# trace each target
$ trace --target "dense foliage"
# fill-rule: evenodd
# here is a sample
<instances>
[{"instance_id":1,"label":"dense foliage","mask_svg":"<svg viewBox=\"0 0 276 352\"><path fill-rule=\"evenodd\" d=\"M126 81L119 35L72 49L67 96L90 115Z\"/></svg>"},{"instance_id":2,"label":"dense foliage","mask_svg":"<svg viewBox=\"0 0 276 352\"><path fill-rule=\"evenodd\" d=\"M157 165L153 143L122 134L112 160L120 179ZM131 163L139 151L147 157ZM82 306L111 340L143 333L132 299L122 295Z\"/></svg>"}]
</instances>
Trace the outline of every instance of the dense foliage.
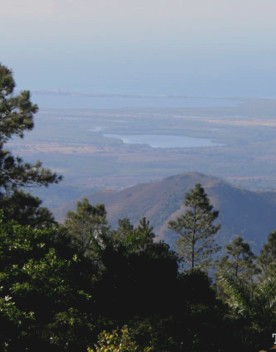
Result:
<instances>
[{"instance_id":1,"label":"dense foliage","mask_svg":"<svg viewBox=\"0 0 276 352\"><path fill-rule=\"evenodd\" d=\"M24 218L26 213L37 224L45 221L49 224L52 219L50 212L45 209L40 209L40 201L26 192L26 187L35 186L47 186L52 183L58 183L62 178L48 169L43 168L40 160L33 164L24 162L21 157L14 155L5 147L9 140L15 137L23 138L25 132L33 129L34 125L33 118L38 109L37 105L33 104L30 99L30 91L23 91L16 95L15 92L15 82L12 75L12 71L5 66L0 64L0 205L3 211L4 216L15 218L20 221Z\"/></svg>"},{"instance_id":2,"label":"dense foliage","mask_svg":"<svg viewBox=\"0 0 276 352\"><path fill-rule=\"evenodd\" d=\"M33 115L38 109L30 101L28 92L13 96L14 83L11 71L0 64L0 292L0 350L4 352L38 351L57 352L113 351L200 352L257 351L261 348L268 348L273 342L271 337L276 325L276 298L275 232L271 233L259 256L255 256L242 238L238 237L226 247L211 278L207 274L206 270L217 247L214 237L220 226L214 223L219 213L214 211L202 186L198 185L186 195L184 215L169 224L180 234L180 251L177 255L166 243L157 240L148 220L143 217L136 227L127 219L119 219L117 229L113 230L107 225L105 205L92 206L87 199L78 203L76 211L69 212L63 225L57 224L48 210L40 207L40 200L25 192L24 187L32 184L45 185L60 180L56 174L42 168L40 163L33 165L24 163L19 157L15 157L3 147L12 135L23 137L25 130L33 129ZM183 270L183 260L189 263L191 268Z\"/></svg>"},{"instance_id":3,"label":"dense foliage","mask_svg":"<svg viewBox=\"0 0 276 352\"><path fill-rule=\"evenodd\" d=\"M206 274L199 270L179 271L179 257L164 243L154 239L151 228L145 218L135 227L125 219L120 222L117 230L105 230L103 240L96 250L85 254L66 225L40 229L26 225L21 225L11 221L2 221L0 225L0 319L2 328L0 334L0 349L4 351L86 351L88 347L93 351L102 351L109 338L116 344L117 350L144 351L230 351L234 350L247 351L269 345L276 322L275 294L276 290L275 270L272 264L268 275L264 276L261 268L255 271L249 270L253 275L249 280L248 271L245 279L230 268L226 271L225 266L217 269L216 282L212 283ZM120 343L126 344L129 340L129 349L119 349ZM95 232L96 240L100 239L99 232ZM122 332L117 331L117 327L123 327ZM128 227L130 232L122 231Z\"/></svg>"}]
</instances>

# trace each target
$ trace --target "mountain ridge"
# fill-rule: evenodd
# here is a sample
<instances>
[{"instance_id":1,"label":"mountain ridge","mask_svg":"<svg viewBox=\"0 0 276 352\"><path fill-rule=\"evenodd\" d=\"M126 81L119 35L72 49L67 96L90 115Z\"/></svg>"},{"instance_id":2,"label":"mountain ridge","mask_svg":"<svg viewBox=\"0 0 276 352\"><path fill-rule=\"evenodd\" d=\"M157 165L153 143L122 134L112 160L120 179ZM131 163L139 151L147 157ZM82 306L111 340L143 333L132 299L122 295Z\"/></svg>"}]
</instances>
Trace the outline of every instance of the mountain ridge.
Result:
<instances>
[{"instance_id":1,"label":"mountain ridge","mask_svg":"<svg viewBox=\"0 0 276 352\"><path fill-rule=\"evenodd\" d=\"M276 192L267 192L263 193L250 191L233 186L219 178L194 172L191 172L168 177L157 181L140 184L118 191L107 190L91 194L87 196L91 204L97 204L102 203L106 206L108 220L112 227L115 228L118 220L127 217L135 226L142 217L146 217L154 228L157 238L164 240L173 246L177 237L176 234L167 228L168 221L180 215L184 210L183 205L186 192L193 188L196 183L200 183L204 188L210 199L211 203L219 213L218 223L223 225L217 237L219 244L224 245L229 242L236 236L241 235L250 243L255 251L258 251L266 240L269 233L276 228Z\"/></svg>"}]
</instances>

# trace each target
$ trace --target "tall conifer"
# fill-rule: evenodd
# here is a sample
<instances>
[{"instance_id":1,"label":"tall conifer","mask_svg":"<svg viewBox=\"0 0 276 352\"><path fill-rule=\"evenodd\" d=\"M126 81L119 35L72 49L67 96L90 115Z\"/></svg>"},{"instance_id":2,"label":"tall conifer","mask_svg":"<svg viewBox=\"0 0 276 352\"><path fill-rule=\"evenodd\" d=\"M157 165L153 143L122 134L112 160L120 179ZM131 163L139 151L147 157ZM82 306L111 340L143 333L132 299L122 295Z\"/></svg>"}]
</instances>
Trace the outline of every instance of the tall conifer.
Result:
<instances>
[{"instance_id":1,"label":"tall conifer","mask_svg":"<svg viewBox=\"0 0 276 352\"><path fill-rule=\"evenodd\" d=\"M178 251L187 266L191 269L199 268L205 270L209 268L212 263L212 255L220 249L214 240L214 237L220 228L220 224L214 224L220 212L214 210L204 189L200 184L196 184L195 187L186 194L184 206L185 206L183 214L175 220L169 221L169 228L175 231L179 236L177 243Z\"/></svg>"}]
</instances>

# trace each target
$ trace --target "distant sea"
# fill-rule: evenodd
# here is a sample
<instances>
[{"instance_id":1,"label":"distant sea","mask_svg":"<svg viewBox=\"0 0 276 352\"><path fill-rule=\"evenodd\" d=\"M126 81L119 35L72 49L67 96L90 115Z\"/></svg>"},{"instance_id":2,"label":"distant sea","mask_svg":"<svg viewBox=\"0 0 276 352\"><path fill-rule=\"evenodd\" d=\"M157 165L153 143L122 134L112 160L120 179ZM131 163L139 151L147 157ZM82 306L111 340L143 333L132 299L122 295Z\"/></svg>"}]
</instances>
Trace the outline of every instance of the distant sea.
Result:
<instances>
[{"instance_id":1,"label":"distant sea","mask_svg":"<svg viewBox=\"0 0 276 352\"><path fill-rule=\"evenodd\" d=\"M190 108L194 107L198 108L205 107L232 107L238 105L238 100L233 98L201 97L196 97L161 95L152 96L138 95L101 94L80 93L74 92L49 92L40 91L32 93L32 99L34 103L38 104L40 108L45 108L80 109L106 109L129 108Z\"/></svg>"}]
</instances>

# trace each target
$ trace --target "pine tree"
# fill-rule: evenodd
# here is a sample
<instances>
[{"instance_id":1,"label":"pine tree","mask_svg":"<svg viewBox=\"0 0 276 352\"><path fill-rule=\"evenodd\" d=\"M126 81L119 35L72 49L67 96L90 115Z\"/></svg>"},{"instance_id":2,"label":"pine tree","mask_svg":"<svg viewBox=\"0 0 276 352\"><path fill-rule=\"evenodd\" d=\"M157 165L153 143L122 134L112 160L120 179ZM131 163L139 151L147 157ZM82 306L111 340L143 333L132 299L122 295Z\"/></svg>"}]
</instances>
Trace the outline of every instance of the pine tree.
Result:
<instances>
[{"instance_id":1,"label":"pine tree","mask_svg":"<svg viewBox=\"0 0 276 352\"><path fill-rule=\"evenodd\" d=\"M144 216L139 222L137 226L135 227L131 224L128 218L120 219L118 221L118 228L113 232L112 237L113 241L114 241L113 245L118 246L122 245L130 252L135 253L141 252L145 250L152 245L155 235L153 231L153 227L150 224L149 219L148 221Z\"/></svg>"},{"instance_id":2,"label":"pine tree","mask_svg":"<svg viewBox=\"0 0 276 352\"><path fill-rule=\"evenodd\" d=\"M30 101L30 91L23 91L17 95L14 94L15 82L12 75L12 71L0 64L0 190L9 191L24 186L35 185L46 185L59 181L60 177L50 171L50 170L42 168L41 161L34 164L26 163L18 156L13 156L11 152L5 149L4 146L12 137L17 136L23 139L25 131L33 130L34 124L33 120L34 114L38 111L38 107Z\"/></svg>"},{"instance_id":3,"label":"pine tree","mask_svg":"<svg viewBox=\"0 0 276 352\"><path fill-rule=\"evenodd\" d=\"M244 241L242 237L238 236L230 244L226 245L226 255L222 257L220 261L218 266L219 270L219 273L226 273L232 276L248 282L252 282L254 276L257 272L255 263L256 257L251 250L250 245Z\"/></svg>"},{"instance_id":4,"label":"pine tree","mask_svg":"<svg viewBox=\"0 0 276 352\"><path fill-rule=\"evenodd\" d=\"M99 251L104 248L105 244L106 237L109 231L109 227L107 223L106 216L106 211L104 205L101 204L94 206L90 204L87 198L84 198L83 201L77 203L77 207L76 211L69 211L65 219L64 225L72 239L72 243L76 246L81 253L86 256L96 256Z\"/></svg>"},{"instance_id":5,"label":"pine tree","mask_svg":"<svg viewBox=\"0 0 276 352\"><path fill-rule=\"evenodd\" d=\"M276 231L274 231L269 234L267 242L265 243L257 260L257 262L258 266L261 271L261 275L263 276L272 275L276 276Z\"/></svg>"},{"instance_id":6,"label":"pine tree","mask_svg":"<svg viewBox=\"0 0 276 352\"><path fill-rule=\"evenodd\" d=\"M33 164L24 162L21 157L13 155L10 151L5 148L10 139L16 137L23 138L25 132L33 129L34 125L33 119L38 110L37 105L33 104L30 99L30 91L23 91L17 94L14 93L15 83L11 70L0 63L0 206L4 211L5 216L5 204L12 201L16 192L20 192L20 200L23 207L28 207L30 200L30 195L27 193L22 193L22 189L31 186L47 186L52 183L58 183L62 178L48 169L43 168L40 160ZM35 210L38 211L39 201ZM16 212L14 215L17 221L20 217L16 218Z\"/></svg>"},{"instance_id":7,"label":"pine tree","mask_svg":"<svg viewBox=\"0 0 276 352\"><path fill-rule=\"evenodd\" d=\"M174 230L179 236L177 243L178 251L187 266L191 269L199 268L205 270L209 268L212 262L212 255L219 250L219 246L215 243L214 238L220 228L220 224L214 224L215 220L218 218L219 212L214 210L204 189L200 184L196 184L194 188L186 194L185 201L185 210L183 214L175 220L170 221L168 225L170 229Z\"/></svg>"}]
</instances>

